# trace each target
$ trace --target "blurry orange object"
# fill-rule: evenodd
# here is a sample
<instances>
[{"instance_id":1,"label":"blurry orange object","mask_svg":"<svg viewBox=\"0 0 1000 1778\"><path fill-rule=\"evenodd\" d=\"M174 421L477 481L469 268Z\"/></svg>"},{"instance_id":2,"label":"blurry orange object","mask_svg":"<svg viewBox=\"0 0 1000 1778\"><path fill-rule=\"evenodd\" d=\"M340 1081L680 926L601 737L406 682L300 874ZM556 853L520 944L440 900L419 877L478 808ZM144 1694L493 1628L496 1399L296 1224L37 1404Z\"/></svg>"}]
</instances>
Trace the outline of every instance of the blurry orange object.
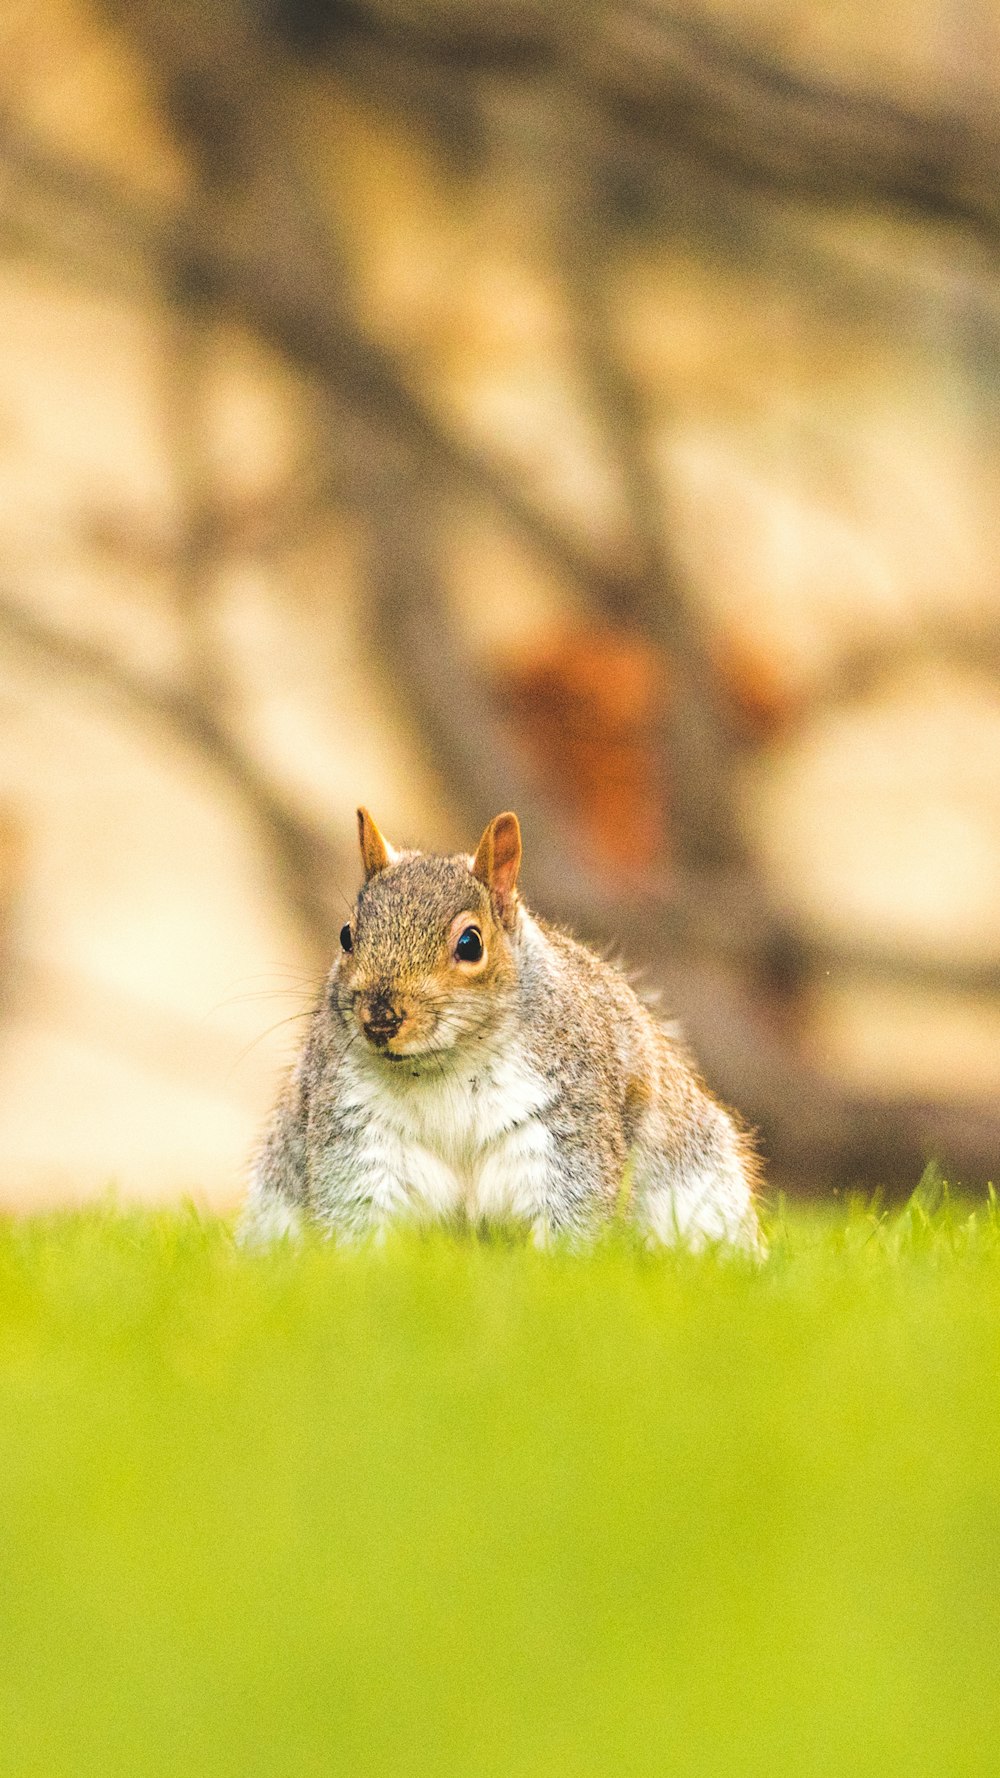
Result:
<instances>
[{"instance_id":1,"label":"blurry orange object","mask_svg":"<svg viewBox=\"0 0 1000 1778\"><path fill-rule=\"evenodd\" d=\"M662 657L644 640L621 632L588 630L562 633L502 668L498 675L500 696L525 749L579 829L581 844L601 869L622 879L640 879L663 871L667 855L667 811L661 744L667 678Z\"/></svg>"},{"instance_id":2,"label":"blurry orange object","mask_svg":"<svg viewBox=\"0 0 1000 1778\"><path fill-rule=\"evenodd\" d=\"M785 664L746 635L726 632L715 639L712 649L712 663L718 684L740 724L747 741L762 744L776 736L802 712L803 696L801 688L796 686Z\"/></svg>"}]
</instances>

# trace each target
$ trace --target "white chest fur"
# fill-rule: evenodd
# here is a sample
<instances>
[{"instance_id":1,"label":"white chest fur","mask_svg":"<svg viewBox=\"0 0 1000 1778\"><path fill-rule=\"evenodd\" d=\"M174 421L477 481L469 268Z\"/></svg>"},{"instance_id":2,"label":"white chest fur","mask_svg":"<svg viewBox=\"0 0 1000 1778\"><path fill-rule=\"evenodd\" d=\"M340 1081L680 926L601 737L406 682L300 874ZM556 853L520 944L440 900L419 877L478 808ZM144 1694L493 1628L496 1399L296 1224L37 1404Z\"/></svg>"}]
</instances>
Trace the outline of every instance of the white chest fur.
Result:
<instances>
[{"instance_id":1,"label":"white chest fur","mask_svg":"<svg viewBox=\"0 0 1000 1778\"><path fill-rule=\"evenodd\" d=\"M550 1137L539 1115L551 1101L552 1091L515 1044L478 1047L475 1057L416 1072L406 1066L363 1056L353 1066L345 1094L364 1120L354 1165L360 1165L362 1189L375 1217L432 1220L464 1212L471 1220L511 1218L535 1223L543 1217Z\"/></svg>"}]
</instances>

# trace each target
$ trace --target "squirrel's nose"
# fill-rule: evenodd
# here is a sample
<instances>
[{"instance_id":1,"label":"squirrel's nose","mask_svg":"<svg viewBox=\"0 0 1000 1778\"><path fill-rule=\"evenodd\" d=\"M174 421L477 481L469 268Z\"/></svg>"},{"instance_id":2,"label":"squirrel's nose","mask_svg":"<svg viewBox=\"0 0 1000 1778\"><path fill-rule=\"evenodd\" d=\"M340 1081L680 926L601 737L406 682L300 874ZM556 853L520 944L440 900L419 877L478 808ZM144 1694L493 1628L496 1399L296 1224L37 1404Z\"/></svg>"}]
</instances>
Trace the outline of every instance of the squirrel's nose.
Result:
<instances>
[{"instance_id":1,"label":"squirrel's nose","mask_svg":"<svg viewBox=\"0 0 1000 1778\"><path fill-rule=\"evenodd\" d=\"M378 995L362 1003L358 1013L366 1035L377 1045L385 1045L397 1034L406 1016L394 1006L386 995Z\"/></svg>"}]
</instances>

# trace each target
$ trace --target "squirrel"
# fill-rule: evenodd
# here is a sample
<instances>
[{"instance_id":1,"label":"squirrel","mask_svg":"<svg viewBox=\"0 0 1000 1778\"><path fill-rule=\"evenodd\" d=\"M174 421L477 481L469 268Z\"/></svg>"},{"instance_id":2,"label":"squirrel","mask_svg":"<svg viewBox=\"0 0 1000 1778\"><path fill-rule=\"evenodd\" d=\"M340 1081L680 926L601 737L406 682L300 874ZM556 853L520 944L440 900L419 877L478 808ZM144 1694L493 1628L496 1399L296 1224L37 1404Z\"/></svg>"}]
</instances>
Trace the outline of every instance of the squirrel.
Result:
<instances>
[{"instance_id":1,"label":"squirrel","mask_svg":"<svg viewBox=\"0 0 1000 1778\"><path fill-rule=\"evenodd\" d=\"M353 1238L406 1221L522 1224L539 1245L555 1236L581 1237L624 1215L653 1243L726 1243L762 1252L754 1195L758 1167L749 1138L704 1086L682 1045L643 1004L620 971L572 938L529 913L517 891L522 839L516 815L503 812L489 823L474 855L439 856L392 848L364 807L357 815L364 880L309 1030L257 1157L239 1233L244 1242L265 1241L315 1223L336 1237Z\"/></svg>"}]
</instances>

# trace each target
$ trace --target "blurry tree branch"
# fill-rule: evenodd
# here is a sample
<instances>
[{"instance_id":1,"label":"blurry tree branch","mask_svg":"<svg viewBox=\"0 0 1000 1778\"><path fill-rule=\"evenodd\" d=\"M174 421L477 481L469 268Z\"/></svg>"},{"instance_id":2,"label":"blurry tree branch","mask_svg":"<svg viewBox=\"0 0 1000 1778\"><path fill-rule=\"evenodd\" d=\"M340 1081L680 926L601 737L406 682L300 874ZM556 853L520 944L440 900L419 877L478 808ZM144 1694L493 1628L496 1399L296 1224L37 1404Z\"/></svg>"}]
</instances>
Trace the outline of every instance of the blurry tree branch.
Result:
<instances>
[{"instance_id":1,"label":"blurry tree branch","mask_svg":"<svg viewBox=\"0 0 1000 1778\"><path fill-rule=\"evenodd\" d=\"M552 158L559 195L552 227L586 388L625 494L638 571L624 601L619 590L604 602L603 613L611 623L637 629L667 652L671 665L671 684L664 739L665 758L671 762L672 838L682 867L694 872L721 867L753 872L732 798L732 737L685 576L672 556L666 534L663 494L650 460L649 424L637 385L624 360L604 283L605 244L612 231L607 194L596 151L593 112L586 94L576 80L555 84L550 114L559 120Z\"/></svg>"},{"instance_id":2,"label":"blurry tree branch","mask_svg":"<svg viewBox=\"0 0 1000 1778\"><path fill-rule=\"evenodd\" d=\"M642 567L622 585L499 472L461 442L415 394L388 353L365 337L354 316L350 287L326 216L308 185L264 42L245 9L232 3L208 13L190 3L165 11L144 0L127 17L163 87L168 108L201 169L201 226L186 244L191 288L231 308L322 380L384 443L390 459L402 440L422 468L407 500L408 465L397 471L389 494L368 485L367 530L384 645L396 645L402 680L415 689L419 716L471 797L490 801L499 756L507 776L512 761L494 745L481 698L459 653L449 649L434 540L435 476L465 494L488 495L516 531L600 611L647 623L684 663L709 708L713 698L673 569L660 539L641 437L641 415L601 320L599 292L584 288L594 381L605 410L615 409L623 482L629 487ZM884 1178L909 1177L948 1109L855 1103L795 1057L787 1040L767 1030L752 978L719 969L696 942L682 966L666 938L661 911L650 923L644 948L667 982L682 986L681 1002L698 1047L715 1073L764 1125L775 1157L849 1174L858 1128L867 1135L858 1170L877 1165ZM566 873L566 851L526 781L517 787L536 830L536 855L543 870ZM948 1154L955 1164L984 1165L984 1149L965 1146ZM583 865L580 887L593 915L601 895ZM1000 1119L986 1120L986 1154L996 1154ZM565 885L554 912L568 900Z\"/></svg>"},{"instance_id":3,"label":"blurry tree branch","mask_svg":"<svg viewBox=\"0 0 1000 1778\"><path fill-rule=\"evenodd\" d=\"M742 980L723 970L669 955L655 961L657 976L685 1011L687 1032L710 1079L725 1082L724 1090L761 1130L777 1175L822 1188L835 1184L880 1185L897 1192L910 1190L928 1158L940 1159L954 1181L974 1186L996 1179L1000 1157L1000 1111L991 1104L862 1092L841 1087L808 1063L763 1016L760 1000Z\"/></svg>"},{"instance_id":4,"label":"blurry tree branch","mask_svg":"<svg viewBox=\"0 0 1000 1778\"><path fill-rule=\"evenodd\" d=\"M218 571L225 559L223 531L220 527L207 439L205 382L211 315L196 299L185 304L174 304L164 343L162 396L169 452L179 505L179 536L171 553L170 582L184 656L183 671L189 697L222 724L231 695L213 626L212 613Z\"/></svg>"},{"instance_id":5,"label":"blurry tree branch","mask_svg":"<svg viewBox=\"0 0 1000 1778\"><path fill-rule=\"evenodd\" d=\"M250 5L114 1L113 14L137 43L194 168L191 200L172 213L152 210L104 180L48 158L0 127L0 160L15 177L90 227L109 258L127 257L175 307L182 329L207 310L239 320L321 384L345 425L346 478L337 488L364 523L376 645L409 699L428 749L447 764L453 794L478 820L515 799L525 817L534 880L548 911L646 957L680 1010L709 1072L763 1129L777 1167L815 1180L852 1177L911 1183L931 1149L971 1178L994 1170L1000 1146L998 1115L843 1093L808 1065L764 1005L759 976L771 957L796 973L837 951L797 931L770 902L739 842L732 781L733 750L695 617L664 537L646 452L641 401L615 346L595 262L602 232L611 226L609 164L636 154L651 173L663 142L777 188L904 204L995 232L997 144L973 122L922 118L888 102L849 96L784 72L702 19L642 0L568 15L532 4L405 9L390 0L362 0L337 12L337 65L349 74L352 52L431 57L454 74L525 70L567 83L580 105L575 127L594 143L579 172L582 212L561 242L584 366L629 503L635 550L604 560L490 455L470 444L361 323L332 220L310 186L284 92L282 58ZM694 844L672 890L624 903L571 849L543 789L519 758L451 629L436 532L450 506L480 500L595 614L639 629L670 651L683 687L679 710L685 792L715 813L727 868L699 875ZM195 747L223 774L280 867L289 899L319 950L333 932L329 847L235 737L224 715L225 688L196 672L180 691L149 681L107 653L0 599L0 632L100 686ZM196 462L184 474L193 497L180 586L196 634L214 552L227 547L210 504L198 499Z\"/></svg>"},{"instance_id":6,"label":"blurry tree branch","mask_svg":"<svg viewBox=\"0 0 1000 1778\"><path fill-rule=\"evenodd\" d=\"M830 705L859 704L914 667L944 664L965 676L993 680L1000 678L1000 635L990 619L959 618L947 626L928 619L904 634L873 640L863 639L840 654L833 673L815 690L807 706L800 711L800 721L808 720Z\"/></svg>"},{"instance_id":7,"label":"blurry tree branch","mask_svg":"<svg viewBox=\"0 0 1000 1778\"><path fill-rule=\"evenodd\" d=\"M618 0L581 10L510 4L484 9L474 0L414 8L403 0L352 0L329 30L329 49L346 70L373 48L381 58L433 58L453 82L490 73L511 78L568 71L597 103L602 153L609 164L623 158L655 170L656 145L676 144L696 162L718 164L732 179L817 198L890 205L965 224L995 241L1000 223L1000 135L994 119L941 106L911 107L881 93L852 90L795 68L731 25L667 0ZM278 15L303 16L307 5L278 7Z\"/></svg>"},{"instance_id":8,"label":"blurry tree branch","mask_svg":"<svg viewBox=\"0 0 1000 1778\"><path fill-rule=\"evenodd\" d=\"M289 796L270 777L226 725L188 688L175 689L134 669L119 656L48 621L5 592L0 592L0 635L38 655L48 663L97 686L144 721L160 727L194 751L224 778L231 794L255 825L318 959L329 957L329 937L335 917L331 888L341 863L324 835L291 809Z\"/></svg>"},{"instance_id":9,"label":"blurry tree branch","mask_svg":"<svg viewBox=\"0 0 1000 1778\"><path fill-rule=\"evenodd\" d=\"M127 252L145 260L158 282L163 282L163 268L180 263L190 286L217 304L220 314L248 326L281 354L326 385L335 399L409 444L453 489L484 500L544 565L575 588L595 612L629 604L635 576L630 568L597 555L526 491L520 480L493 455L471 444L417 388L389 350L368 338L343 304L342 277L330 278L330 267L317 262L314 244L304 256L271 237L262 216L277 206L275 193L262 208L247 202L247 227L233 242L206 225L193 230L189 216L152 212L114 181L81 170L23 139L0 121L0 160L53 198L62 197L84 227L104 230L115 253Z\"/></svg>"}]
</instances>

